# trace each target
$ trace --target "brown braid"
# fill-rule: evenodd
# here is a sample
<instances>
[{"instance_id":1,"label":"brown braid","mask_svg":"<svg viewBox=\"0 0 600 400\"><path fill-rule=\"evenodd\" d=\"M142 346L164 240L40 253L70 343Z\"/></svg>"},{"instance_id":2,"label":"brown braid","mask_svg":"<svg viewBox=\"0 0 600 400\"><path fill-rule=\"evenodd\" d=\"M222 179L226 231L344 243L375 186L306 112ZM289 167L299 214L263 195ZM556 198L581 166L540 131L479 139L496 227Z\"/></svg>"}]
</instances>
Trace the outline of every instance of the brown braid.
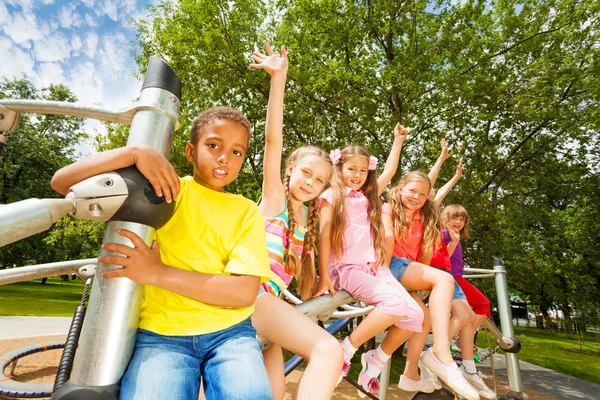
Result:
<instances>
[{"instance_id":1,"label":"brown braid","mask_svg":"<svg viewBox=\"0 0 600 400\"><path fill-rule=\"evenodd\" d=\"M301 269L301 261L298 255L295 247L293 243L293 234L295 231L297 223L296 222L293 209L291 202L291 195L289 189L289 175L285 174L283 182L286 198L286 202L288 214L289 225L287 235L288 245L284 247L283 255L285 260L285 268L287 273L294 276L299 276Z\"/></svg>"},{"instance_id":2,"label":"brown braid","mask_svg":"<svg viewBox=\"0 0 600 400\"><path fill-rule=\"evenodd\" d=\"M304 243L302 259L302 268L298 278L298 288L303 299L307 299L311 297L315 286L316 278L314 260L316 249L316 237L319 220L318 200L314 199L308 208L308 214L306 230L304 238Z\"/></svg>"}]
</instances>

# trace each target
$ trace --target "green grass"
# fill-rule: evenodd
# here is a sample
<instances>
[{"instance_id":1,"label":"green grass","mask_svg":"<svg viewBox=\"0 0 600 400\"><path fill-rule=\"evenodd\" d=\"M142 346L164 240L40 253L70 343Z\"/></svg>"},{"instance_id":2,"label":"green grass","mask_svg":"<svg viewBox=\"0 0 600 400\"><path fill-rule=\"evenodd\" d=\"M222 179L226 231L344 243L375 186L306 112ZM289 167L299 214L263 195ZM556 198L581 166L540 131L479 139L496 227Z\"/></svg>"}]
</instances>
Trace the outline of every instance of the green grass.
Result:
<instances>
[{"instance_id":1,"label":"green grass","mask_svg":"<svg viewBox=\"0 0 600 400\"><path fill-rule=\"evenodd\" d=\"M42 285L39 280L11 284L0 286L0 316L72 316L76 308L80 303L84 287L84 281L78 280L66 282L62 283L59 277L48 278L47 283Z\"/></svg>"},{"instance_id":2,"label":"green grass","mask_svg":"<svg viewBox=\"0 0 600 400\"><path fill-rule=\"evenodd\" d=\"M582 354L565 350L565 348L579 349L579 343L576 335L571 335L533 328L527 328L515 327L515 335L522 345L521 350L518 354L519 359L559 372L591 382L600 383L600 340L587 336L582 344L582 348L595 353L595 355ZM484 332L480 332L477 338L477 343L479 347L487 348L487 343ZM495 346L495 339L490 335L490 342Z\"/></svg>"}]
</instances>

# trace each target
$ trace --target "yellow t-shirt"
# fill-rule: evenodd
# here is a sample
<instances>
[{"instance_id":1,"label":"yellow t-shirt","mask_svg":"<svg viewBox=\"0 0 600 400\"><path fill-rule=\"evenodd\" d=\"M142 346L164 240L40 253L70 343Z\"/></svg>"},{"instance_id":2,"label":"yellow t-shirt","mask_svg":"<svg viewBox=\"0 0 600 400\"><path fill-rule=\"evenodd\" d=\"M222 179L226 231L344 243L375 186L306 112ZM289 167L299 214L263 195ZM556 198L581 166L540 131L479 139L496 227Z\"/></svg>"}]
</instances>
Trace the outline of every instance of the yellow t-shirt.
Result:
<instances>
[{"instance_id":1,"label":"yellow t-shirt","mask_svg":"<svg viewBox=\"0 0 600 400\"><path fill-rule=\"evenodd\" d=\"M229 275L234 274L260 276L262 281L268 281L270 274L270 269L263 218L257 206L251 201L242 196L215 191L202 186L195 182L192 177L188 176L180 179L181 187L173 216L168 223L155 232L159 243L162 262L170 266L200 273L219 275ZM145 295L141 311L139 327L162 335L179 336L195 335L216 332L230 327L244 320L252 314L254 307L229 307L209 305L148 284L145 288Z\"/></svg>"}]
</instances>

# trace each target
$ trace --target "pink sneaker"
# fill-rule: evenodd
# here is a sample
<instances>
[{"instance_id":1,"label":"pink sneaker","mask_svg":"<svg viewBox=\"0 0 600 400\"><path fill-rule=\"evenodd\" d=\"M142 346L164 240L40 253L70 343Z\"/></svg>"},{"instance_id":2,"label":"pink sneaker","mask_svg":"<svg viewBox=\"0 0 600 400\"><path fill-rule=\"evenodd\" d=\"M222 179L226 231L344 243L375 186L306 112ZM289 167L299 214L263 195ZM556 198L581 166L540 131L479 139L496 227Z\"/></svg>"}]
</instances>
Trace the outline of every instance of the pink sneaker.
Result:
<instances>
[{"instance_id":1,"label":"pink sneaker","mask_svg":"<svg viewBox=\"0 0 600 400\"><path fill-rule=\"evenodd\" d=\"M435 389L434 385L429 381L422 377L417 381L411 379L401 374L398 386L398 388L404 391L408 392L412 392L433 393Z\"/></svg>"},{"instance_id":2,"label":"pink sneaker","mask_svg":"<svg viewBox=\"0 0 600 400\"><path fill-rule=\"evenodd\" d=\"M422 353L421 360L426 367L430 370L430 372L436 375L457 394L463 397L467 400L479 400L480 398L478 393L467 381L462 374L457 365L453 362L448 366L445 365L435 357L431 348L430 347L427 351Z\"/></svg>"},{"instance_id":3,"label":"pink sneaker","mask_svg":"<svg viewBox=\"0 0 600 400\"><path fill-rule=\"evenodd\" d=\"M352 357L352 355L348 354L345 349L342 343L341 339L339 342L343 350L343 365L341 373L337 381L336 386L348 375L350 368L350 364Z\"/></svg>"},{"instance_id":4,"label":"pink sneaker","mask_svg":"<svg viewBox=\"0 0 600 400\"><path fill-rule=\"evenodd\" d=\"M358 382L361 387L366 391L370 393L378 393L380 385L378 377L371 377L367 372L368 365L371 364L375 367L380 371L384 368L384 362L382 362L377 354L377 350L371 350L361 355L361 359L362 369L359 375ZM363 393L359 391L359 396L364 397Z\"/></svg>"}]
</instances>

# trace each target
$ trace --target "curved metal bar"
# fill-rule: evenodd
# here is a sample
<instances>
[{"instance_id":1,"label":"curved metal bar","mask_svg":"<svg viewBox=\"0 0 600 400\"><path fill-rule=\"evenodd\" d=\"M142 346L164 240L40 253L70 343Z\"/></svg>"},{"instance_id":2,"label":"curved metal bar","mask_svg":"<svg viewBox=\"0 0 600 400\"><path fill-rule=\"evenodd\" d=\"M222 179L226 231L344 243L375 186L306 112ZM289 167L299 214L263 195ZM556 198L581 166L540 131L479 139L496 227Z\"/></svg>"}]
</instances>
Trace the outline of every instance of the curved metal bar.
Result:
<instances>
[{"instance_id":1,"label":"curved metal bar","mask_svg":"<svg viewBox=\"0 0 600 400\"><path fill-rule=\"evenodd\" d=\"M336 311L332 313L331 318L352 318L365 315L375 309L375 307L373 306L369 306L364 308L356 310L350 311Z\"/></svg>"},{"instance_id":2,"label":"curved metal bar","mask_svg":"<svg viewBox=\"0 0 600 400\"><path fill-rule=\"evenodd\" d=\"M74 273L82 266L89 264L97 264L97 258L91 258L89 259L75 260L27 266L0 270L0 285L26 281L48 277Z\"/></svg>"},{"instance_id":3,"label":"curved metal bar","mask_svg":"<svg viewBox=\"0 0 600 400\"><path fill-rule=\"evenodd\" d=\"M495 277L495 274L477 274L473 275L463 275L463 278L468 279L488 278L492 278Z\"/></svg>"},{"instance_id":4,"label":"curved metal bar","mask_svg":"<svg viewBox=\"0 0 600 400\"><path fill-rule=\"evenodd\" d=\"M64 347L65 340L59 340L46 343L38 343L25 346L0 355L0 395L5 397L18 398L26 397L29 398L39 398L51 396L52 391L52 384L45 384L27 383L15 381L5 375L4 370L10 364L15 362L19 359L32 354L42 352L49 350L60 349Z\"/></svg>"}]
</instances>

